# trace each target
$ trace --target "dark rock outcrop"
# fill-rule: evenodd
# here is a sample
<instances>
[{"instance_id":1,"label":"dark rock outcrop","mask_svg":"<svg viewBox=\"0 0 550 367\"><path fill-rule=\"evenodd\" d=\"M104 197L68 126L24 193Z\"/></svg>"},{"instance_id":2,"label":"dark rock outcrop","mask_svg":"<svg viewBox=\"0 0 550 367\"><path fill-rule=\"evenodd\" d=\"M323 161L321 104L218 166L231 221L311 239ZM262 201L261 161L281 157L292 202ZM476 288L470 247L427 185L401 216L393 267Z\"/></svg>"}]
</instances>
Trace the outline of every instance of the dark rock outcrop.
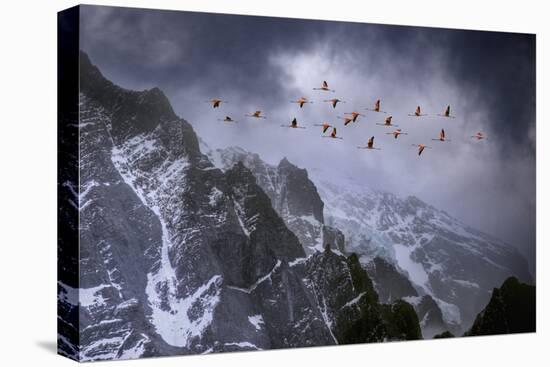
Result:
<instances>
[{"instance_id":1,"label":"dark rock outcrop","mask_svg":"<svg viewBox=\"0 0 550 367\"><path fill-rule=\"evenodd\" d=\"M450 338L454 338L454 336L451 332L447 331L445 331L441 333L433 336L433 339L439 339Z\"/></svg>"},{"instance_id":2,"label":"dark rock outcrop","mask_svg":"<svg viewBox=\"0 0 550 367\"><path fill-rule=\"evenodd\" d=\"M534 286L519 282L516 277L510 277L504 282L500 288L495 288L489 302L483 310L478 315L469 331L464 334L467 336L486 335L503 334L536 332L536 290Z\"/></svg>"},{"instance_id":3,"label":"dark rock outcrop","mask_svg":"<svg viewBox=\"0 0 550 367\"><path fill-rule=\"evenodd\" d=\"M410 296L414 297L418 295L417 291L406 276L400 272L398 270L395 265L380 257L376 257L366 265L366 269L374 284L382 303L391 303L395 300Z\"/></svg>"},{"instance_id":4,"label":"dark rock outcrop","mask_svg":"<svg viewBox=\"0 0 550 367\"><path fill-rule=\"evenodd\" d=\"M422 335L418 317L412 305L402 300L398 300L390 304L382 305L383 313L389 340L413 340L422 339Z\"/></svg>"},{"instance_id":5,"label":"dark rock outcrop","mask_svg":"<svg viewBox=\"0 0 550 367\"><path fill-rule=\"evenodd\" d=\"M278 165L271 165L263 161L258 154L248 152L238 147L212 150L205 145L204 150L211 160L217 162L220 168L226 170L239 162L246 166L256 178L258 184L265 192L271 200L273 207L299 239L308 255L316 251L322 251L324 244L331 243L333 248L345 253L344 245L345 241L343 233L336 228L325 224L323 210L324 204L320 197L316 187L309 177L307 170L298 167L285 158L280 161Z\"/></svg>"}]
</instances>

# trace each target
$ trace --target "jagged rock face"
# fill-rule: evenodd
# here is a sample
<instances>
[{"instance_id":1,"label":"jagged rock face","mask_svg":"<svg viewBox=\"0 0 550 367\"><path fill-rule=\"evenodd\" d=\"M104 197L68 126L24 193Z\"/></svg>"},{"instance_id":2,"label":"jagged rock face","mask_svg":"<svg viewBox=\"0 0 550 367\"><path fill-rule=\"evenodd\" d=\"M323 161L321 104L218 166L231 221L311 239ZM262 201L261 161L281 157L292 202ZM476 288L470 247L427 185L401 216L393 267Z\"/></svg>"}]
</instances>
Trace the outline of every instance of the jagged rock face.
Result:
<instances>
[{"instance_id":1,"label":"jagged rock face","mask_svg":"<svg viewBox=\"0 0 550 367\"><path fill-rule=\"evenodd\" d=\"M64 111L60 108L59 124L65 128L58 129L58 162L63 163L58 165L58 248L57 252L58 264L58 279L68 287L74 288L78 287L78 248L74 247L73 243L78 241L78 177L77 173L78 165L78 117L75 111ZM79 352L73 342L78 340L78 303L75 292L67 293L62 286L58 284L58 329L63 337L58 338L58 350L61 355L71 356ZM57 98L72 97L65 95L72 91L68 90ZM64 102L59 101L60 105Z\"/></svg>"},{"instance_id":2,"label":"jagged rock face","mask_svg":"<svg viewBox=\"0 0 550 367\"><path fill-rule=\"evenodd\" d=\"M404 270L415 287L423 294L430 294L441 308L446 323L461 325L465 328L472 323L478 311L487 303L492 289L512 274L527 282L531 280L526 260L516 249L490 236L469 227L447 214L413 197L403 199L391 194L371 191L363 187L350 186L347 190L318 178L318 190L325 204L325 222L340 229L346 237L346 249L359 254L364 265L376 257L380 257Z\"/></svg>"},{"instance_id":3,"label":"jagged rock face","mask_svg":"<svg viewBox=\"0 0 550 367\"><path fill-rule=\"evenodd\" d=\"M287 225L296 235L304 247L305 252L310 254L316 251L322 251L325 244L329 243L336 249L344 253L344 236L338 229L324 224L323 208L324 204L319 195L315 184L309 179L307 171L292 164L285 157L276 167L263 161L258 154L251 153L237 147L212 150L203 142L203 150L216 165L224 171L240 161L248 168L256 178L258 184L270 198L273 206L277 212L283 219Z\"/></svg>"},{"instance_id":4,"label":"jagged rock face","mask_svg":"<svg viewBox=\"0 0 550 367\"><path fill-rule=\"evenodd\" d=\"M375 342L384 340L386 335L381 315L378 309L378 297L369 278L359 264L356 257L347 258L333 252L328 248L323 252L318 252L312 255L305 264L308 283L316 297L326 324L332 331L335 340L344 343L355 343L363 341Z\"/></svg>"},{"instance_id":5,"label":"jagged rock face","mask_svg":"<svg viewBox=\"0 0 550 367\"><path fill-rule=\"evenodd\" d=\"M176 117L166 105L166 98L156 90L139 93L122 90L104 79L83 55L81 66L81 175L79 200L81 236L80 241L80 316L82 349L79 358L93 360L149 355L200 352L209 347L201 343L200 336L213 324L215 306L220 302L224 282L242 287L270 271L277 262L277 255L296 256L304 254L300 245L290 230L274 232L265 222L254 227L254 214L239 206L238 189L246 190L248 181L230 188L224 173L215 169L200 153L197 140L190 125ZM271 235L281 243L282 252L276 253L260 239ZM258 241L249 238L251 232L257 232ZM110 348L105 347L104 339L109 339ZM273 216L274 211L267 205L268 212Z\"/></svg>"},{"instance_id":6,"label":"jagged rock face","mask_svg":"<svg viewBox=\"0 0 550 367\"><path fill-rule=\"evenodd\" d=\"M448 328L443 319L443 315L440 309L436 303L430 295L426 295L421 298L419 304L415 308L419 317L422 330L424 338L430 338L439 333L444 332Z\"/></svg>"},{"instance_id":7,"label":"jagged rock face","mask_svg":"<svg viewBox=\"0 0 550 367\"><path fill-rule=\"evenodd\" d=\"M285 158L276 166L269 165L260 158L258 154L250 153L238 147L234 147L213 151L206 147L206 154L222 169L226 169L240 162L252 171L259 184L272 201L272 205L281 216L310 216L314 220L323 223L323 203L320 198L315 185L309 180L307 170L296 167Z\"/></svg>"},{"instance_id":8,"label":"jagged rock face","mask_svg":"<svg viewBox=\"0 0 550 367\"><path fill-rule=\"evenodd\" d=\"M256 183L254 177L244 165L238 164L226 172L227 196L232 204L232 210L247 240L244 247L237 252L238 257L236 259L223 233L217 239L215 248L217 258L223 259L222 266L227 267L225 272L231 277L235 274L242 273L242 277L235 279L226 278L235 286L243 287L251 283L261 276L267 273L276 265L277 261L289 262L297 258L306 256L296 236L287 228L282 220L274 210L268 197ZM219 205L219 196L217 200Z\"/></svg>"},{"instance_id":9,"label":"jagged rock face","mask_svg":"<svg viewBox=\"0 0 550 367\"><path fill-rule=\"evenodd\" d=\"M381 306L383 311L383 316L385 320L386 329L390 340L415 340L422 339L422 335L418 320L418 317L412 305L402 300L397 300L390 304L385 304Z\"/></svg>"},{"instance_id":10,"label":"jagged rock face","mask_svg":"<svg viewBox=\"0 0 550 367\"><path fill-rule=\"evenodd\" d=\"M402 300L397 300L391 304L380 304L371 280L359 261L358 257L355 253L347 257L332 251L328 245L324 252L317 252L309 257L304 263L306 271L306 285L312 290L325 322L331 331L334 338L338 343L343 344L385 341L392 340L409 340L422 339L421 331L418 318L412 305Z\"/></svg>"},{"instance_id":11,"label":"jagged rock face","mask_svg":"<svg viewBox=\"0 0 550 367\"><path fill-rule=\"evenodd\" d=\"M434 300L432 296L428 295L413 297L404 297L404 299L414 307L419 319L423 337L427 339L432 338L437 334L439 334L449 330L455 333L461 333L461 325L454 323L446 323L440 304Z\"/></svg>"},{"instance_id":12,"label":"jagged rock face","mask_svg":"<svg viewBox=\"0 0 550 367\"><path fill-rule=\"evenodd\" d=\"M288 210L288 213L296 216L300 215L305 216L311 215L314 219L322 223L324 222L323 213L323 204L315 186L309 179L307 171L299 168L292 164L285 158L280 161L277 168L280 178L285 184L282 188L279 200L274 206L284 215Z\"/></svg>"},{"instance_id":13,"label":"jagged rock face","mask_svg":"<svg viewBox=\"0 0 550 367\"><path fill-rule=\"evenodd\" d=\"M327 225L322 225L322 232L323 244L325 245L329 244L335 247L339 252L343 253L347 253L345 246L345 237L343 233L338 229Z\"/></svg>"},{"instance_id":14,"label":"jagged rock face","mask_svg":"<svg viewBox=\"0 0 550 367\"><path fill-rule=\"evenodd\" d=\"M403 274L392 264L380 257L376 257L365 266L370 278L373 280L375 288L379 296L381 303L391 303L399 299L406 297L413 297L418 296L418 293L407 277Z\"/></svg>"},{"instance_id":15,"label":"jagged rock face","mask_svg":"<svg viewBox=\"0 0 550 367\"><path fill-rule=\"evenodd\" d=\"M241 350L252 350L385 340L385 333L376 327L382 318L374 289L356 257L351 260L330 251L307 257L299 238L273 206L273 199L257 183L257 178L245 164L235 164L223 171L216 168L200 150L197 137L189 124L175 115L160 90L137 92L122 89L107 81L82 52L81 56L80 133L80 186L69 180L67 188L80 218L79 284L59 283L60 314L79 336L80 345L71 344L59 337L64 353L80 361ZM309 215L322 225L322 202L308 206L297 200L288 190L284 196L293 214ZM308 174L283 164L281 168L290 183L306 179ZM301 190L312 191L307 181ZM316 201L312 193L307 201Z\"/></svg>"},{"instance_id":16,"label":"jagged rock face","mask_svg":"<svg viewBox=\"0 0 550 367\"><path fill-rule=\"evenodd\" d=\"M465 335L469 336L482 335L490 335L512 333L536 332L536 290L534 286L519 282L516 277L510 277L503 283L501 287L494 289L490 300L486 307L478 314L471 328Z\"/></svg>"},{"instance_id":17,"label":"jagged rock face","mask_svg":"<svg viewBox=\"0 0 550 367\"><path fill-rule=\"evenodd\" d=\"M82 348L78 354L81 360L123 358L133 353L144 355L152 353L148 325L144 323L147 301L143 290L147 281L146 275L153 264L153 257L144 254L159 252L159 245L152 239L161 237L161 225L152 212L141 203L136 195L124 182L111 161L111 150L113 146L107 123L110 119L105 110L81 94L80 145L81 155L80 188L75 188L75 192L79 192L77 200L80 218L80 286L76 289L67 287L67 293L76 293L74 303L80 305L80 340ZM110 340L106 346L102 340Z\"/></svg>"}]
</instances>

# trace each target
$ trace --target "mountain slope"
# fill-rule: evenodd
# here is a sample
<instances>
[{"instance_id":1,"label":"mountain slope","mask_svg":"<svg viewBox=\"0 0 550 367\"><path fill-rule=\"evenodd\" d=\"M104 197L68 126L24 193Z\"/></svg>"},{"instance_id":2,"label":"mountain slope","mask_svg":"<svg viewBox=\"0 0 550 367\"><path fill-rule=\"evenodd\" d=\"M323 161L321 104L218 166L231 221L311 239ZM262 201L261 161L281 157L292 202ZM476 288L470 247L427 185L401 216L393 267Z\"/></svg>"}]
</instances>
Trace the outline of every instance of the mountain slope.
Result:
<instances>
[{"instance_id":1,"label":"mountain slope","mask_svg":"<svg viewBox=\"0 0 550 367\"><path fill-rule=\"evenodd\" d=\"M237 163L221 171L199 150L199 141L190 124L175 115L163 93L158 88L139 92L122 89L105 79L85 54L80 54L80 181L65 183L79 217L79 285L59 282L59 325L70 324L77 314L78 346L65 338L64 328L60 328L59 343L64 354L80 361L135 358L151 356L325 345L345 343L351 326L360 331L354 341L359 342L388 339L391 320L375 330L366 329L384 317L378 306L377 296L372 287L360 286L351 274L359 261L350 262L338 251L326 250L307 256L299 239L272 204L272 200L246 165ZM305 204L288 188L282 207L297 216L311 215L320 229L322 206L312 190ZM281 171L288 170L289 180L300 180L304 174L283 165ZM319 257L330 259L335 265L329 275ZM371 282L363 272L360 284ZM326 284L338 284L338 293Z\"/></svg>"},{"instance_id":2,"label":"mountain slope","mask_svg":"<svg viewBox=\"0 0 550 367\"><path fill-rule=\"evenodd\" d=\"M291 230L297 234L308 253L318 250L322 242L336 243L339 250L344 253L357 253L373 280L383 302L392 302L398 298L429 295L443 316L443 324L435 322L423 329L427 336L445 327L460 333L473 322L476 315L488 301L492 289L512 273L528 282L531 278L525 259L512 247L492 237L465 225L448 214L429 205L414 197L400 198L389 193L378 192L351 182L335 184L318 172L311 177L284 158L278 166L267 164L256 154L234 147L212 150L201 140L202 148L218 168L225 169L240 161L251 170L260 185L268 195ZM290 210L284 204L287 196L284 191L288 186L303 195L300 210ZM322 241L321 228L326 228L338 234L338 241ZM309 215L316 225L312 227L300 221ZM300 172L292 175L301 179L289 179L289 171ZM322 215L313 215L318 207L322 208Z\"/></svg>"},{"instance_id":3,"label":"mountain slope","mask_svg":"<svg viewBox=\"0 0 550 367\"><path fill-rule=\"evenodd\" d=\"M315 184L309 179L307 170L299 168L285 158L276 166L264 162L257 154L251 153L237 147L232 147L224 149L212 149L202 140L201 147L205 153L218 168L225 170L240 162L246 166L254 175L258 183L270 198L273 206L288 226L296 235L304 247L305 252L310 254L316 251L322 251L325 244L330 242L337 250L344 252L344 236L339 230L325 224L323 208L324 204L319 195Z\"/></svg>"},{"instance_id":4,"label":"mountain slope","mask_svg":"<svg viewBox=\"0 0 550 367\"><path fill-rule=\"evenodd\" d=\"M320 177L314 177L321 197L325 203L325 217L327 223L340 229L345 234L347 251L357 252L365 264L378 256L406 271L410 279L421 294L429 294L435 299L442 310L445 321L452 324L471 325L476 315L488 301L491 290L509 276L514 275L527 282L532 281L526 261L516 249L492 237L465 225L448 214L429 205L414 197L400 198L392 194L373 191L350 183L346 191Z\"/></svg>"}]
</instances>

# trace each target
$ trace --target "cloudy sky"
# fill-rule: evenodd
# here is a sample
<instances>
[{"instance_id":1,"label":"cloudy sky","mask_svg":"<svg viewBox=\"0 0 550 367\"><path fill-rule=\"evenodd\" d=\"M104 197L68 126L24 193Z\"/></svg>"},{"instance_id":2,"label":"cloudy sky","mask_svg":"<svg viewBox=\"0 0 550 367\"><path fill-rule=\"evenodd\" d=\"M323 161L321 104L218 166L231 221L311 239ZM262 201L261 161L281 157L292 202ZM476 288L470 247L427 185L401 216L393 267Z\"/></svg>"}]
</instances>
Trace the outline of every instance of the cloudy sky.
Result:
<instances>
[{"instance_id":1,"label":"cloudy sky","mask_svg":"<svg viewBox=\"0 0 550 367\"><path fill-rule=\"evenodd\" d=\"M534 268L535 246L535 39L533 35L274 18L84 6L81 15L81 47L108 79L126 88L140 90L159 87L167 94L177 114L191 123L201 138L214 148L236 145L260 154L264 160L275 164L284 157L320 176L344 183L350 180L375 189L392 192L402 196L413 195L455 216L467 224L491 234L519 248ZM386 115L367 111L377 98L382 100L382 109L393 115L393 122L409 134L396 140L386 134L392 129L377 125ZM337 126L343 140L323 139L319 128L312 125L325 121ZM337 117L352 110L366 114L347 127ZM357 150L357 145L365 144L370 136L375 136L376 151ZM229 101L215 111L204 101L215 97ZM280 127L295 118L308 129L289 129ZM313 101L302 109L289 102L303 96ZM256 120L243 116L258 109L264 112L268 119ZM419 158L412 143L433 146ZM230 126L216 121L227 114L240 121ZM346 100L334 110L324 100L335 97ZM313 91L324 79L335 92ZM484 132L490 139L478 142L469 137L478 131ZM419 104L427 117L418 118L408 117ZM438 117L449 104L456 119ZM445 128L449 142L431 141Z\"/></svg>"}]
</instances>

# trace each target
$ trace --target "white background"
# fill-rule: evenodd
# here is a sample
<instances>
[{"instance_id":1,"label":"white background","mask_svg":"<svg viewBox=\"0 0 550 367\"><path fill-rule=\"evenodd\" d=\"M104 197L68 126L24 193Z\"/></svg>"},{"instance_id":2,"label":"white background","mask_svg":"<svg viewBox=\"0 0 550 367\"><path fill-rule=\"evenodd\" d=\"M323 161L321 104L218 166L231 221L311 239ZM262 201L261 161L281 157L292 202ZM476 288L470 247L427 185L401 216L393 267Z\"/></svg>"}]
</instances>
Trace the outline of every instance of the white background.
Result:
<instances>
[{"instance_id":1,"label":"white background","mask_svg":"<svg viewBox=\"0 0 550 367\"><path fill-rule=\"evenodd\" d=\"M77 4L73 1L2 2L0 16L0 237L0 364L7 366L24 363L32 366L69 365L75 363L55 355L56 330L56 12ZM387 365L456 366L528 366L549 363L549 359L548 273L549 219L549 147L542 144L543 137L550 134L548 126L550 28L545 1L474 1L468 0L440 1L363 1L341 0L322 3L318 1L260 1L256 0L204 1L120 1L86 2L98 4L321 19L537 33L537 311L537 333L528 335L467 338L448 340L393 343L185 357L177 357L121 362L105 362L100 365L129 366L174 366L178 365L201 366L327 365L356 364L375 366Z\"/></svg>"}]
</instances>

